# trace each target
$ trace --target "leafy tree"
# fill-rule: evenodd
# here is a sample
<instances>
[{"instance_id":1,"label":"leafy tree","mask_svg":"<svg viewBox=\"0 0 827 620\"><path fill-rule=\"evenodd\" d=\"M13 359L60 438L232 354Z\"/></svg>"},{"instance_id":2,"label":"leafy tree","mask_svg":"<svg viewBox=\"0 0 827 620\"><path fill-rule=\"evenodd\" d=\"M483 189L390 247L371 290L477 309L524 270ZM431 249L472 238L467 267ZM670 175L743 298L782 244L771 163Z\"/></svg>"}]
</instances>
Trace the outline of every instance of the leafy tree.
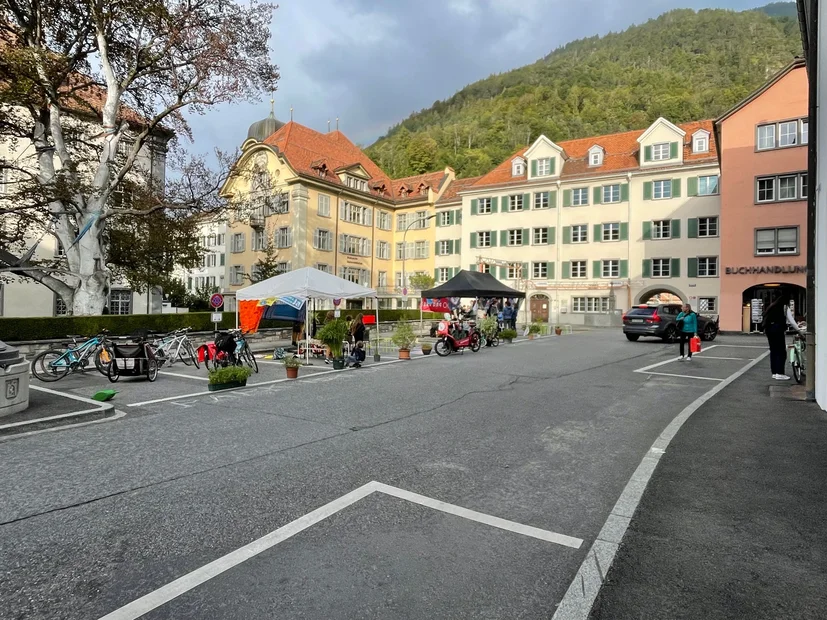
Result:
<instances>
[{"instance_id":1,"label":"leafy tree","mask_svg":"<svg viewBox=\"0 0 827 620\"><path fill-rule=\"evenodd\" d=\"M425 273L418 273L410 275L409 279L410 285L414 290L426 290L431 288L434 286L435 280L433 277Z\"/></svg>"},{"instance_id":2,"label":"leafy tree","mask_svg":"<svg viewBox=\"0 0 827 620\"><path fill-rule=\"evenodd\" d=\"M422 174L429 171L433 168L437 153L438 146L436 140L425 134L416 134L409 143L406 148L406 152L408 163L410 170L413 174Z\"/></svg>"},{"instance_id":3,"label":"leafy tree","mask_svg":"<svg viewBox=\"0 0 827 620\"><path fill-rule=\"evenodd\" d=\"M273 240L271 235L263 248L263 255L259 257L253 266L250 274L245 274L245 277L252 283L260 282L281 274L283 271L280 265L279 254L279 250Z\"/></svg>"},{"instance_id":4,"label":"leafy tree","mask_svg":"<svg viewBox=\"0 0 827 620\"><path fill-rule=\"evenodd\" d=\"M216 191L230 173L234 157L219 156L219 170L211 170L202 157L186 156L175 137L190 137L185 112L205 113L220 103L253 99L274 89L279 75L269 58L268 39L273 5L209 0L182 2L175 0L78 0L71 2L4 2L0 9L0 137L13 156L0 164L14 180L9 191L0 197L0 216L11 224L0 228L0 266L41 283L59 295L74 314L100 314L113 276L108 239L117 239L116 227L130 228L132 219L160 214L178 224L178 214L217 210L223 206ZM56 238L66 253L65 264L58 268L34 260L28 251L33 239L46 235ZM125 180L143 194L140 206L123 199ZM165 159L174 173L164 181ZM153 278L164 270L153 266Z\"/></svg>"}]
</instances>

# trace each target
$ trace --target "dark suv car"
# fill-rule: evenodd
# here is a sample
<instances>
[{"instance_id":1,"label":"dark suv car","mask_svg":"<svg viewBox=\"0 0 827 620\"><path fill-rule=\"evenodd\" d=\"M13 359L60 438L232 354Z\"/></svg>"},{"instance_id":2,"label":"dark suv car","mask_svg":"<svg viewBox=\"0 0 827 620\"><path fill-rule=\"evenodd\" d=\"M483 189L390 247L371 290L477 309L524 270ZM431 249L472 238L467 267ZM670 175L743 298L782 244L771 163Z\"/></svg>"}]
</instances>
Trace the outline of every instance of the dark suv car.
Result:
<instances>
[{"instance_id":1,"label":"dark suv car","mask_svg":"<svg viewBox=\"0 0 827 620\"><path fill-rule=\"evenodd\" d=\"M642 336L662 338L665 342L675 342L679 333L676 323L677 316L681 311L681 304L661 304L659 305L642 305L632 308L623 315L623 332L629 341L636 341ZM709 341L714 340L718 333L718 318L705 317L699 314L697 318L699 334L702 340Z\"/></svg>"}]
</instances>

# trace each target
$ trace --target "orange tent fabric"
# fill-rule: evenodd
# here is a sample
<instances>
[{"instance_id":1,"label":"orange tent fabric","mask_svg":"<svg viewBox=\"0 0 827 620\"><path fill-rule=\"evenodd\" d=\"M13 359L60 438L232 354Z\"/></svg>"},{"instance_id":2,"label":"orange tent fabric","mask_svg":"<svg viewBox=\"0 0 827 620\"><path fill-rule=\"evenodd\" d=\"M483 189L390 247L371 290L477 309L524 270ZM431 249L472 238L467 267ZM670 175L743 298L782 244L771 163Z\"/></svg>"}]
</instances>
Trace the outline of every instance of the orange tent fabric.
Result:
<instances>
[{"instance_id":1,"label":"orange tent fabric","mask_svg":"<svg viewBox=\"0 0 827 620\"><path fill-rule=\"evenodd\" d=\"M239 324L243 333L256 333L258 329L260 321L266 309L265 305L259 305L259 301L255 300L244 300L239 302Z\"/></svg>"}]
</instances>

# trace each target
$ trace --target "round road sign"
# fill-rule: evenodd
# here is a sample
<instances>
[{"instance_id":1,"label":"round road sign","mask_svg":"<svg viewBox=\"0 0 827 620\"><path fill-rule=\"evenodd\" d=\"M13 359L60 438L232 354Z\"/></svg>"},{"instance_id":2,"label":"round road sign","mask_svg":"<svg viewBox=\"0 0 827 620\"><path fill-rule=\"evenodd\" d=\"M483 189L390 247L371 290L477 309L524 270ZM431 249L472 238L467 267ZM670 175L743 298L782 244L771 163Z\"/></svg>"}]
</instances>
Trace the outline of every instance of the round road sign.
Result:
<instances>
[{"instance_id":1,"label":"round road sign","mask_svg":"<svg viewBox=\"0 0 827 620\"><path fill-rule=\"evenodd\" d=\"M211 296L209 301L211 306L216 309L221 308L224 303L224 299L223 295L216 293Z\"/></svg>"}]
</instances>

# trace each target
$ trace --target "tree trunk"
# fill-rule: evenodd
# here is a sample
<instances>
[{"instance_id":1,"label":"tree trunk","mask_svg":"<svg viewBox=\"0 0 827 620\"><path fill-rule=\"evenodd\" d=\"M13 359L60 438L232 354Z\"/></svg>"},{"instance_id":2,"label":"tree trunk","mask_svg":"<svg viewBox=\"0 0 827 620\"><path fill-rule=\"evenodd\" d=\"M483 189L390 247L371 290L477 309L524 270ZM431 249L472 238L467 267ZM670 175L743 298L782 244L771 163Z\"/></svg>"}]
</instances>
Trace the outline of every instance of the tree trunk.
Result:
<instances>
[{"instance_id":1,"label":"tree trunk","mask_svg":"<svg viewBox=\"0 0 827 620\"><path fill-rule=\"evenodd\" d=\"M101 243L99 224L95 224L92 228L76 245L77 253L69 257L73 273L77 279L72 304L72 314L77 315L101 315L106 302L110 280L110 274L105 267L106 263L104 249Z\"/></svg>"}]
</instances>

